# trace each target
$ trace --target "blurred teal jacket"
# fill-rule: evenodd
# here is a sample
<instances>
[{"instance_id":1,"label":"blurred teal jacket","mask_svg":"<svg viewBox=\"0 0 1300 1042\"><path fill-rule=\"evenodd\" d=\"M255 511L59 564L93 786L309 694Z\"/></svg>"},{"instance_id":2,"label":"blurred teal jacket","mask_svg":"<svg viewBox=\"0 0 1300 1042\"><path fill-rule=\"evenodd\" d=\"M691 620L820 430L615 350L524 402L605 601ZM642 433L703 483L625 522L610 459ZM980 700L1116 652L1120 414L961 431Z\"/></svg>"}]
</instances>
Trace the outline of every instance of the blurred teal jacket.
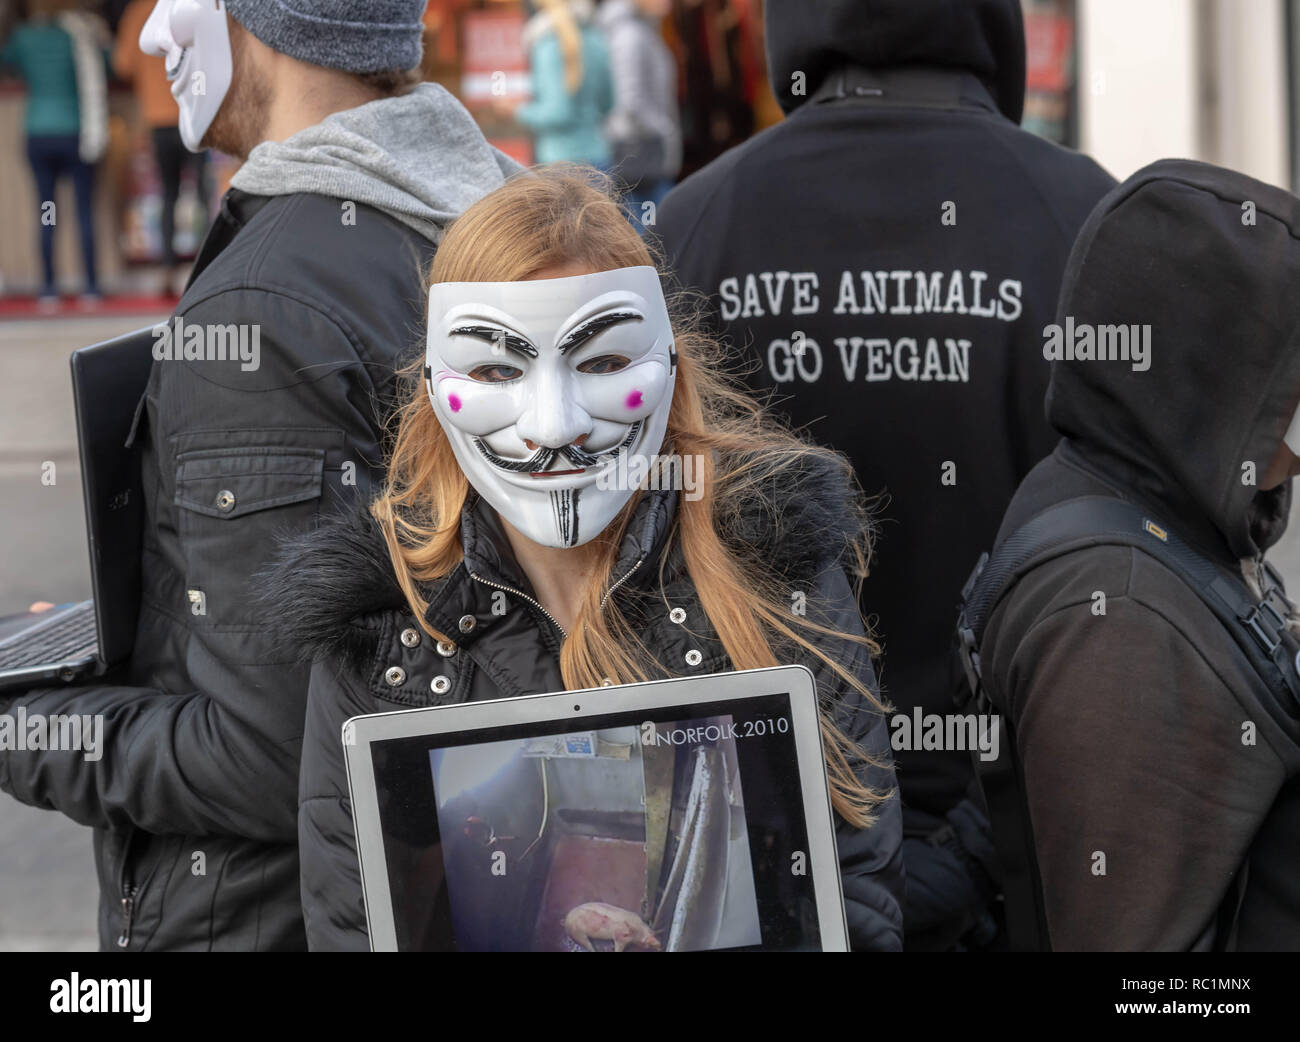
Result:
<instances>
[{"instance_id":1,"label":"blurred teal jacket","mask_svg":"<svg viewBox=\"0 0 1300 1042\"><path fill-rule=\"evenodd\" d=\"M72 41L67 31L52 22L19 25L0 51L0 63L17 71L27 86L27 100L25 112L25 130L28 136L78 135L80 128L79 104Z\"/></svg>"},{"instance_id":2,"label":"blurred teal jacket","mask_svg":"<svg viewBox=\"0 0 1300 1042\"><path fill-rule=\"evenodd\" d=\"M583 76L577 91L570 95L566 88L564 62L558 38L553 31L546 32L532 46L530 54L531 75L534 100L517 109L516 117L533 132L537 162L569 161L607 166L611 158L610 149L602 130L603 121L613 108L613 87L608 51L601 33L592 26L580 26L582 41Z\"/></svg>"}]
</instances>

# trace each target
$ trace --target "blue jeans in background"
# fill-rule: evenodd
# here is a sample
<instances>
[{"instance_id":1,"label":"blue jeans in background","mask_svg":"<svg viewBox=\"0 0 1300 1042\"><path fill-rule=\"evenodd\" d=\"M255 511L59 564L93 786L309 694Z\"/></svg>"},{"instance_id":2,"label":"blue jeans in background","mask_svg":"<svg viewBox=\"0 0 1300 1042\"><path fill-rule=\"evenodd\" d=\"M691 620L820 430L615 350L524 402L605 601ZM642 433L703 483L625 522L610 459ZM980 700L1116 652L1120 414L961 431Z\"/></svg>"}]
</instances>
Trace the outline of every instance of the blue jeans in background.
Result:
<instances>
[{"instance_id":1,"label":"blue jeans in background","mask_svg":"<svg viewBox=\"0 0 1300 1042\"><path fill-rule=\"evenodd\" d=\"M93 197L95 167L80 160L78 135L73 134L63 135L34 135L27 138L27 155L36 183L40 213L40 246L43 268L42 295L54 295L56 291L53 253L55 226L45 219L45 203L54 200L57 183L66 174L72 178L78 216L81 249L86 281L86 293L98 293L95 264ZM55 220L60 216L56 209Z\"/></svg>"}]
</instances>

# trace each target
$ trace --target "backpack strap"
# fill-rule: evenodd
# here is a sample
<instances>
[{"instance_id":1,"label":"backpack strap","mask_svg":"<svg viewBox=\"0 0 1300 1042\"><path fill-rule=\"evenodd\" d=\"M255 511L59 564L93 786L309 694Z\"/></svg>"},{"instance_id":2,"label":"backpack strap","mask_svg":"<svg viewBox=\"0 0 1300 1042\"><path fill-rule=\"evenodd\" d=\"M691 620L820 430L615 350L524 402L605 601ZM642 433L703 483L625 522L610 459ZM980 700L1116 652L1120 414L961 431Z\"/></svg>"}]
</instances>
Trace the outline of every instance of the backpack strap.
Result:
<instances>
[{"instance_id":1,"label":"backpack strap","mask_svg":"<svg viewBox=\"0 0 1300 1042\"><path fill-rule=\"evenodd\" d=\"M979 636L967 614L970 599L994 584L1009 586L1002 561L995 562L996 573L990 569L990 555L983 553L964 587L957 631L959 654L967 680L966 703L995 733L992 747L981 740L977 748L998 748L999 755L990 761L972 752L972 762L984 796L1000 871L1005 922L1010 949L1018 951L1051 951L1042 887L1030 821L1022 763L1008 715L998 708L982 678L979 648L988 614L974 618ZM999 597L989 602L995 606Z\"/></svg>"},{"instance_id":2,"label":"backpack strap","mask_svg":"<svg viewBox=\"0 0 1300 1042\"><path fill-rule=\"evenodd\" d=\"M1276 572L1266 565L1264 598L1256 602L1244 580L1188 546L1173 531L1130 502L1106 496L1082 496L1048 507L1003 541L991 557L984 553L964 586L957 630L959 653L968 683L967 702L1001 729L1001 755L994 762L973 758L985 793L1003 871L1008 933L1012 947L1030 950L1051 950L1025 790L1023 767L1002 698L982 677L979 651L987 624L1005 594L1021 576L1041 564L1084 547L1106 545L1132 546L1155 558L1191 587L1224 625L1268 689L1293 714L1300 710L1300 654L1292 660L1285 636L1291 606ZM1226 922L1222 908L1216 942L1232 937L1241 896L1236 887L1224 900L1233 906Z\"/></svg>"}]
</instances>

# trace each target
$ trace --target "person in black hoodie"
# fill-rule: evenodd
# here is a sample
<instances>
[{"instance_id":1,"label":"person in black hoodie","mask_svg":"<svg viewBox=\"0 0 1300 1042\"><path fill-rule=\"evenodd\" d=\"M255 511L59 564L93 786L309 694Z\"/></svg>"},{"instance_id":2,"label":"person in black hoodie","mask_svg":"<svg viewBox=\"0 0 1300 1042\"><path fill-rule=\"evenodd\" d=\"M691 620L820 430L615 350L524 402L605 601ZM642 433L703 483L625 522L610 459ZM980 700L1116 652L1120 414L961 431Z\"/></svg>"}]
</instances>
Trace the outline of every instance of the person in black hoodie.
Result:
<instances>
[{"instance_id":1,"label":"person in black hoodie","mask_svg":"<svg viewBox=\"0 0 1300 1042\"><path fill-rule=\"evenodd\" d=\"M1295 868L1300 819L1300 704L1271 694L1228 630L1195 591L1139 548L1112 545L1076 548L1031 569L1010 588L990 618L981 646L982 672L1001 696L1017 737L1053 949L1287 949L1300 947L1300 877ZM1137 325L1145 346L1137 360L1054 360L1047 402L1048 418L1064 438L1022 483L1009 508L997 542L1057 502L1093 494L1132 501L1218 567L1224 582L1248 585L1254 602L1268 584L1262 558L1284 533L1298 459L1283 442L1300 398L1300 199L1243 175L1190 161L1161 161L1139 171L1106 198L1082 230L1067 267L1057 322L1061 351L1100 325ZM1287 663L1300 651L1294 607L1288 605ZM1045 332L1045 351L1057 353L1058 330Z\"/></svg>"},{"instance_id":2,"label":"person in black hoodie","mask_svg":"<svg viewBox=\"0 0 1300 1042\"><path fill-rule=\"evenodd\" d=\"M776 392L778 407L817 438L848 454L867 493L886 495L878 554L861 603L877 616L885 647L882 682L901 715L952 713L951 630L958 595L974 558L987 546L1019 481L1054 442L1042 414L1048 372L1039 349L1039 331L1050 320L1069 247L1089 211L1115 182L1091 160L1019 129L1024 92L1025 45L1019 0L770 0L764 6L770 79L788 119L718 159L674 190L660 209L656 228L682 283L709 293L711 317L746 351L754 389ZM904 741L895 746L905 808L908 948L948 948L980 922L992 889L987 824L978 805L965 798L972 775L967 751L922 750Z\"/></svg>"}]
</instances>

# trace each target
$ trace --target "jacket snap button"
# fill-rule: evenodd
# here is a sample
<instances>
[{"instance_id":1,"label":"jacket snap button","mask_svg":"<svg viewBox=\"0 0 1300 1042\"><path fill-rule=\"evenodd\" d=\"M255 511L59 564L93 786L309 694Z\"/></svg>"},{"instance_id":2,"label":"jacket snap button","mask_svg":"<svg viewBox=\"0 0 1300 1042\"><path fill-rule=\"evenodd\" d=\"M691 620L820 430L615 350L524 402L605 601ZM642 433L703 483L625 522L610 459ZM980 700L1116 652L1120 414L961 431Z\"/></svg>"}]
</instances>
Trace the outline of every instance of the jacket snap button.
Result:
<instances>
[{"instance_id":1,"label":"jacket snap button","mask_svg":"<svg viewBox=\"0 0 1300 1042\"><path fill-rule=\"evenodd\" d=\"M406 628L401 632L400 637L401 643L405 646L409 648L417 646L420 642L420 636L418 631L413 628Z\"/></svg>"},{"instance_id":2,"label":"jacket snap button","mask_svg":"<svg viewBox=\"0 0 1300 1042\"><path fill-rule=\"evenodd\" d=\"M669 612L669 618L673 623L680 624L684 623L686 619L686 612L683 608L675 607Z\"/></svg>"},{"instance_id":3,"label":"jacket snap button","mask_svg":"<svg viewBox=\"0 0 1300 1042\"><path fill-rule=\"evenodd\" d=\"M436 645L436 649L439 655L443 657L451 657L455 655L458 647L453 643L448 641L439 641Z\"/></svg>"},{"instance_id":4,"label":"jacket snap button","mask_svg":"<svg viewBox=\"0 0 1300 1042\"><path fill-rule=\"evenodd\" d=\"M392 666L385 673L385 680L391 686L396 687L402 685L406 679L406 674L404 669L398 666Z\"/></svg>"},{"instance_id":5,"label":"jacket snap button","mask_svg":"<svg viewBox=\"0 0 1300 1042\"><path fill-rule=\"evenodd\" d=\"M220 490L217 495L215 502L218 509L224 512L232 510L235 505L236 498L233 492L229 490Z\"/></svg>"},{"instance_id":6,"label":"jacket snap button","mask_svg":"<svg viewBox=\"0 0 1300 1042\"><path fill-rule=\"evenodd\" d=\"M451 680L446 675L438 675L432 679L430 686L432 691L436 694L444 694L451 688Z\"/></svg>"},{"instance_id":7,"label":"jacket snap button","mask_svg":"<svg viewBox=\"0 0 1300 1042\"><path fill-rule=\"evenodd\" d=\"M702 660L702 655L699 650L693 649L687 652L685 656L685 660L688 665L693 667L699 665Z\"/></svg>"},{"instance_id":8,"label":"jacket snap button","mask_svg":"<svg viewBox=\"0 0 1300 1042\"><path fill-rule=\"evenodd\" d=\"M473 631L476 626L476 618L472 615L467 614L462 616L458 622L458 627L461 632L467 634Z\"/></svg>"}]
</instances>

